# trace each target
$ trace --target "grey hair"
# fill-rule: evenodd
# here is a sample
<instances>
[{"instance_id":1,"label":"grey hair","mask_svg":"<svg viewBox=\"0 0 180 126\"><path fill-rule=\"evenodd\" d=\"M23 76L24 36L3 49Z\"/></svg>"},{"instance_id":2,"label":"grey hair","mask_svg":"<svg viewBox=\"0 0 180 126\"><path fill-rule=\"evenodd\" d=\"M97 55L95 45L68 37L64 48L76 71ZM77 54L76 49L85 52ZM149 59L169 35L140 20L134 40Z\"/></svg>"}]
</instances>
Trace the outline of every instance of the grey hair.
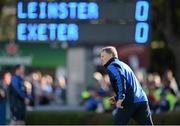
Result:
<instances>
[{"instance_id":1,"label":"grey hair","mask_svg":"<svg viewBox=\"0 0 180 126\"><path fill-rule=\"evenodd\" d=\"M105 52L109 54L112 54L112 56L118 58L118 56L117 49L113 46L107 46L103 48L102 48L100 52Z\"/></svg>"}]
</instances>

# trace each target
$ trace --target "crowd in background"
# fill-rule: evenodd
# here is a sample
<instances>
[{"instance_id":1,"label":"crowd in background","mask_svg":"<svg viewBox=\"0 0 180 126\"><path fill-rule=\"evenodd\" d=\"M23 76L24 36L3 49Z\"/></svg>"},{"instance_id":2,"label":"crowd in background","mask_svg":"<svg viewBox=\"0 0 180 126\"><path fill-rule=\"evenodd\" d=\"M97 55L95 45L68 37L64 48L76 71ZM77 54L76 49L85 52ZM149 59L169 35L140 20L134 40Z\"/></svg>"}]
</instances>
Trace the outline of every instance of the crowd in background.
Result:
<instances>
[{"instance_id":1,"label":"crowd in background","mask_svg":"<svg viewBox=\"0 0 180 126\"><path fill-rule=\"evenodd\" d=\"M180 110L180 97L179 92L178 85L173 74L171 70L167 70L162 77L157 73L146 73L139 71L135 71L137 78L144 89L148 97L149 101L150 107L152 114L157 114L162 112L175 111ZM66 105L66 80L64 76L59 77L54 79L51 75L44 75L39 71L35 71L27 75L22 74L21 78L23 79L23 83L27 96L23 96L25 94L19 94L23 97L25 97L22 104L25 103L25 106L31 107L38 106L54 104L62 105ZM85 107L86 111L96 111L97 113L110 112L113 110L114 106L109 103L109 97L115 95L111 88L108 74L102 74L99 72L94 72L95 85L87 87L87 89L83 90L80 97L81 97L80 105ZM0 85L0 115L8 111L12 111L13 111L11 107L12 101L11 99L15 99L14 97L12 98L13 93L7 93L12 89L8 88L16 82L13 78L15 75L15 73L11 73L8 71L2 71ZM5 118L1 117L0 122L4 122L2 121L8 118L6 117L12 118L7 113ZM6 106L10 106L8 110Z\"/></svg>"},{"instance_id":2,"label":"crowd in background","mask_svg":"<svg viewBox=\"0 0 180 126\"><path fill-rule=\"evenodd\" d=\"M21 125L24 124L25 115L26 111L27 108L31 108L36 106L40 106L54 104L60 104L62 105L66 103L66 80L64 76L61 76L56 79L53 79L53 77L49 75L42 75L41 71L37 71L27 74L25 72L25 68L24 66L19 64L20 65L16 65L12 73L8 71L1 71L0 86L0 125L6 124L6 122L10 122L10 124L17 124Z\"/></svg>"},{"instance_id":3,"label":"crowd in background","mask_svg":"<svg viewBox=\"0 0 180 126\"><path fill-rule=\"evenodd\" d=\"M176 111L180 111L180 95L177 82L176 81L172 71L168 70L164 72L163 76L161 76L157 73L146 73L139 71L135 71L136 76L146 93L149 101L150 107L152 114L157 114L163 112ZM113 95L113 93L109 85L110 85L110 81L109 80L108 75L102 75L102 74L98 72L94 74L94 76L97 81L97 85L94 87L89 87L85 90L83 91L81 96L82 98L82 102L86 107L87 110L92 110L100 113L108 111L107 112L112 110L114 106L111 105L108 101L108 97Z\"/></svg>"},{"instance_id":4,"label":"crowd in background","mask_svg":"<svg viewBox=\"0 0 180 126\"><path fill-rule=\"evenodd\" d=\"M29 106L36 106L47 105L55 103L60 104L65 104L66 102L66 95L65 97L66 89L66 81L65 77L61 76L54 80L52 76L50 75L41 75L43 74L39 71L35 72L33 72L29 74L29 75L25 77L25 84L27 88L27 91L32 93L33 97L34 97L33 100Z\"/></svg>"},{"instance_id":5,"label":"crowd in background","mask_svg":"<svg viewBox=\"0 0 180 126\"><path fill-rule=\"evenodd\" d=\"M66 102L65 94L66 90L66 81L65 77L61 76L55 80L54 80L52 76L47 74L45 75L41 75L43 74L39 71L36 71L29 74L24 77L24 85L28 94L32 96L32 101L30 101L28 105L34 107L32 106L48 105L54 102L60 104L65 104ZM11 79L10 79L12 75L10 72L6 71L5 71L1 80L10 81L8 82L9 84L11 83Z\"/></svg>"}]
</instances>

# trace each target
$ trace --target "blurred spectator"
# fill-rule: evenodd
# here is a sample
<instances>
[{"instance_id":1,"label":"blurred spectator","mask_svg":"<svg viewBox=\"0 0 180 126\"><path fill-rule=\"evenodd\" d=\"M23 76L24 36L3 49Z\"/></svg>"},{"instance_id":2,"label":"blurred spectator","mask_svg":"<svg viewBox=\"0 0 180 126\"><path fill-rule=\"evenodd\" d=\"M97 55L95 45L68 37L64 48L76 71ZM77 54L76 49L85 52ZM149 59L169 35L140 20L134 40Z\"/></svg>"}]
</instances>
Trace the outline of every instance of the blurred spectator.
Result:
<instances>
[{"instance_id":1,"label":"blurred spectator","mask_svg":"<svg viewBox=\"0 0 180 126\"><path fill-rule=\"evenodd\" d=\"M166 73L166 75L164 79L164 86L162 88L162 93L163 91L168 93L166 93L166 98L169 102L170 106L170 109L168 110L173 111L177 100L178 90L178 88L175 89L174 87L176 87L171 85L175 85L175 83L171 83L170 79L171 81L173 79L174 80L171 75L172 75L171 72L170 73ZM170 75L167 75L168 74ZM167 77L168 76L170 77Z\"/></svg>"},{"instance_id":2,"label":"blurred spectator","mask_svg":"<svg viewBox=\"0 0 180 126\"><path fill-rule=\"evenodd\" d=\"M169 85L168 85L173 91L177 96L179 92L179 90L177 84L177 83L174 76L172 71L171 70L167 70L165 73L165 79L168 83L169 81Z\"/></svg>"},{"instance_id":3,"label":"blurred spectator","mask_svg":"<svg viewBox=\"0 0 180 126\"><path fill-rule=\"evenodd\" d=\"M153 73L154 89L152 90L154 90L153 94L154 94L156 101L159 101L161 97L162 92L164 85L162 82L160 75L157 73Z\"/></svg>"},{"instance_id":4,"label":"blurred spectator","mask_svg":"<svg viewBox=\"0 0 180 126\"><path fill-rule=\"evenodd\" d=\"M147 84L146 85L148 89L154 89L155 87L154 75L151 73L149 73L147 77Z\"/></svg>"},{"instance_id":5,"label":"blurred spectator","mask_svg":"<svg viewBox=\"0 0 180 126\"><path fill-rule=\"evenodd\" d=\"M97 109L98 101L97 103L96 97L97 93L96 93L95 89L91 88L89 88L86 93L88 94L86 98L85 96L84 102L83 102L85 105L86 110L91 111L95 111Z\"/></svg>"},{"instance_id":6,"label":"blurred spectator","mask_svg":"<svg viewBox=\"0 0 180 126\"><path fill-rule=\"evenodd\" d=\"M65 104L66 102L66 84L65 77L62 76L58 78L56 83L55 86L55 90L54 94L55 94L54 98L56 102L57 103L61 104Z\"/></svg>"},{"instance_id":7,"label":"blurred spectator","mask_svg":"<svg viewBox=\"0 0 180 126\"><path fill-rule=\"evenodd\" d=\"M163 86L161 78L159 74L158 73L154 73L154 84L155 88L161 88Z\"/></svg>"},{"instance_id":8,"label":"blurred spectator","mask_svg":"<svg viewBox=\"0 0 180 126\"><path fill-rule=\"evenodd\" d=\"M170 108L169 102L166 98L166 92L165 91L161 93L161 97L156 106L156 110L155 113L157 114L163 112L167 112Z\"/></svg>"},{"instance_id":9,"label":"blurred spectator","mask_svg":"<svg viewBox=\"0 0 180 126\"><path fill-rule=\"evenodd\" d=\"M175 107L175 105L177 101L177 96L176 96L169 91L167 91L166 98L169 102L170 106L170 107L169 111L173 111Z\"/></svg>"},{"instance_id":10,"label":"blurred spectator","mask_svg":"<svg viewBox=\"0 0 180 126\"><path fill-rule=\"evenodd\" d=\"M145 89L146 91L147 88L145 74L142 72L144 71L136 70L135 74L138 80L142 86L144 90Z\"/></svg>"},{"instance_id":11,"label":"blurred spectator","mask_svg":"<svg viewBox=\"0 0 180 126\"><path fill-rule=\"evenodd\" d=\"M103 113L104 111L103 101L101 100L103 100L101 95L100 94L96 92L95 98L97 102L97 106L96 111L98 113Z\"/></svg>"},{"instance_id":12,"label":"blurred spectator","mask_svg":"<svg viewBox=\"0 0 180 126\"><path fill-rule=\"evenodd\" d=\"M35 88L31 82L30 80L26 79L25 79L24 84L27 92L28 93L26 94L32 98L28 100L30 100L28 104L27 103L28 107L32 106L30 107L34 106L35 94Z\"/></svg>"},{"instance_id":13,"label":"blurred spectator","mask_svg":"<svg viewBox=\"0 0 180 126\"><path fill-rule=\"evenodd\" d=\"M15 73L13 74L10 86L10 106L12 114L12 120L11 124L20 125L24 124L25 115L26 111L26 104L29 100L28 101L29 97L26 91L26 89L24 83L24 77L25 67L22 65L16 65L15 68Z\"/></svg>"},{"instance_id":14,"label":"blurred spectator","mask_svg":"<svg viewBox=\"0 0 180 126\"><path fill-rule=\"evenodd\" d=\"M97 83L98 85L96 90L98 94L96 100L97 98L98 104L97 110L100 110L96 112L107 112L111 111L111 105L109 101L109 97L112 91L111 87L110 86L110 79L108 75L107 74L103 75L99 72L95 72L94 74L94 78L96 79L98 83ZM101 108L103 109L100 109Z\"/></svg>"},{"instance_id":15,"label":"blurred spectator","mask_svg":"<svg viewBox=\"0 0 180 126\"><path fill-rule=\"evenodd\" d=\"M53 90L52 85L53 81L52 83L52 78L48 75L44 76L41 78L41 92L40 101L40 105L45 105L50 104L51 99L52 101L53 95Z\"/></svg>"},{"instance_id":16,"label":"blurred spectator","mask_svg":"<svg viewBox=\"0 0 180 126\"><path fill-rule=\"evenodd\" d=\"M40 85L42 76L41 72L37 71L39 72L34 72L31 74L32 78L32 86L34 93L34 106L36 106L40 105L41 90L41 83Z\"/></svg>"},{"instance_id":17,"label":"blurred spectator","mask_svg":"<svg viewBox=\"0 0 180 126\"><path fill-rule=\"evenodd\" d=\"M86 101L90 96L90 94L88 90L83 90L81 93L81 98L80 105L84 105Z\"/></svg>"},{"instance_id":18,"label":"blurred spectator","mask_svg":"<svg viewBox=\"0 0 180 126\"><path fill-rule=\"evenodd\" d=\"M175 106L174 111L180 111L180 93L177 98L177 100Z\"/></svg>"},{"instance_id":19,"label":"blurred spectator","mask_svg":"<svg viewBox=\"0 0 180 126\"><path fill-rule=\"evenodd\" d=\"M156 96L154 90L155 92L155 83L153 74L149 73L147 77L146 90L145 91L147 95L149 101L149 105L152 112L153 113L155 111L154 108L156 105L156 99L157 101Z\"/></svg>"},{"instance_id":20,"label":"blurred spectator","mask_svg":"<svg viewBox=\"0 0 180 126\"><path fill-rule=\"evenodd\" d=\"M5 72L4 74L3 72L3 77L1 81L0 79L0 125L5 125L7 120L8 120L7 118L8 110L8 106L9 108L7 101L8 103L8 87L11 82L11 74L9 72Z\"/></svg>"},{"instance_id":21,"label":"blurred spectator","mask_svg":"<svg viewBox=\"0 0 180 126\"><path fill-rule=\"evenodd\" d=\"M152 89L150 89L148 95L147 94L148 97L150 109L153 115L154 112L155 113L157 101L154 94L154 90Z\"/></svg>"},{"instance_id":22,"label":"blurred spectator","mask_svg":"<svg viewBox=\"0 0 180 126\"><path fill-rule=\"evenodd\" d=\"M107 93L105 93L107 94L102 97L102 101L105 113L106 112L111 112L113 108L112 104L110 103L109 98L110 96L114 96L114 92L110 91Z\"/></svg>"}]
</instances>

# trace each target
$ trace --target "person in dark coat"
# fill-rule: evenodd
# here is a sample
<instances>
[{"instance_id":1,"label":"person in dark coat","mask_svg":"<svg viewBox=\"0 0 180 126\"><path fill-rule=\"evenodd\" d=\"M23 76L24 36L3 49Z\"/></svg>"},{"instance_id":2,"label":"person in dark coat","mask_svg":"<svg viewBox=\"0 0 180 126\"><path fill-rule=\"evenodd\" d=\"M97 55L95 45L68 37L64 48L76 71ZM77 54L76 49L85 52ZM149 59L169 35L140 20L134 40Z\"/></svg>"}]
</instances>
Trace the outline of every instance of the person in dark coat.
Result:
<instances>
[{"instance_id":1,"label":"person in dark coat","mask_svg":"<svg viewBox=\"0 0 180 126\"><path fill-rule=\"evenodd\" d=\"M24 83L24 77L25 67L23 65L19 65L19 64L15 66L15 73L13 74L9 90L10 90L10 105L12 116L12 120L11 124L24 124L25 117L26 111L26 102L27 102L29 97L28 96Z\"/></svg>"},{"instance_id":2,"label":"person in dark coat","mask_svg":"<svg viewBox=\"0 0 180 126\"><path fill-rule=\"evenodd\" d=\"M0 80L0 125L5 125L7 120L7 111L8 107L7 109L8 95L8 87L11 81L11 74L8 72L4 72L3 75L2 80Z\"/></svg>"},{"instance_id":3,"label":"person in dark coat","mask_svg":"<svg viewBox=\"0 0 180 126\"><path fill-rule=\"evenodd\" d=\"M101 61L104 66L105 67L110 78L111 84L112 87L116 95L110 98L110 102L116 106L116 108L114 114L114 122L113 122L116 126L117 124L122 125L127 125L131 117L139 123L139 124L144 125L153 125L147 97L135 75L131 68L126 64L118 59L117 51L115 47L110 46L108 47L102 48L100 55Z\"/></svg>"}]
</instances>

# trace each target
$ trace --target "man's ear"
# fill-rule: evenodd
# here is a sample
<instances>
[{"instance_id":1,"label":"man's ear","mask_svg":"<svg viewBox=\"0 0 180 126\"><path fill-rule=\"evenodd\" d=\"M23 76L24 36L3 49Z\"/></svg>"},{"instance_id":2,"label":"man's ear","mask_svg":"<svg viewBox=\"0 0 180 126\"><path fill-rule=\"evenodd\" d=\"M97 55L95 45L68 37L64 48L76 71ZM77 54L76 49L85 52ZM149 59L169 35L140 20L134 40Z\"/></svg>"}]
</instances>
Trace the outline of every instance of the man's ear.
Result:
<instances>
[{"instance_id":1,"label":"man's ear","mask_svg":"<svg viewBox=\"0 0 180 126\"><path fill-rule=\"evenodd\" d=\"M111 58L113 57L113 54L110 54Z\"/></svg>"}]
</instances>

